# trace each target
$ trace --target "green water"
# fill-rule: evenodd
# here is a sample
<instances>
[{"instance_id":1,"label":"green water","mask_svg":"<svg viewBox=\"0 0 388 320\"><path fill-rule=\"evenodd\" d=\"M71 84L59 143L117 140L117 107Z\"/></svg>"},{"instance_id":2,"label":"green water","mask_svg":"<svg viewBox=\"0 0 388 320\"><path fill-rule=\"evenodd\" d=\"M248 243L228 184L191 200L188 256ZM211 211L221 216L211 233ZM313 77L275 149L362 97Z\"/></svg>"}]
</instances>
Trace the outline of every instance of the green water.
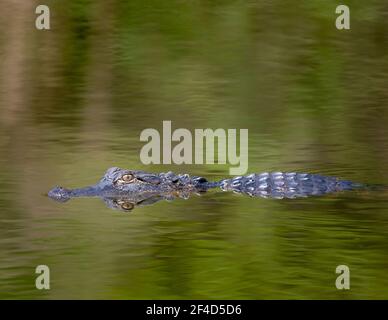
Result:
<instances>
[{"instance_id":1,"label":"green water","mask_svg":"<svg viewBox=\"0 0 388 320\"><path fill-rule=\"evenodd\" d=\"M290 200L255 199L234 194L213 192L199 196L137 208L130 213L111 210L99 199L76 199L63 204L55 202L44 196L54 185L77 187L95 183L108 168L114 166L158 172L171 170L216 179L229 175L229 165L143 165L138 156L144 143L139 141L140 132L146 128L162 129L162 120L171 120L173 128L249 129L249 172L278 171L316 172L372 184L388 184L388 26L386 1L347 1L351 11L351 30L339 31L334 27L336 1L115 1L51 1L51 31L37 31L34 26L34 1L19 4L6 0L1 3L0 40L0 298L45 299L84 298L114 298L145 299L175 298L314 299L388 298L388 192L358 191L313 198ZM36 290L35 285L35 267L42 264L50 266L50 290ZM335 268L343 264L350 268L350 290L337 291Z\"/></svg>"}]
</instances>

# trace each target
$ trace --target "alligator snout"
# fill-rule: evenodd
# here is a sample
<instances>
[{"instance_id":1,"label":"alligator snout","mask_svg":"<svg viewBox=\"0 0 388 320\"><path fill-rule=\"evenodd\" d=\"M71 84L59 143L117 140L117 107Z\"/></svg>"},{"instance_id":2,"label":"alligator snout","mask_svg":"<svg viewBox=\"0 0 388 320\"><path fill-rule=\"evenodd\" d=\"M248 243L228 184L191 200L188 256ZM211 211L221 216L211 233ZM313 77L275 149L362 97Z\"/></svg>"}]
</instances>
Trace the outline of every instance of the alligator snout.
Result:
<instances>
[{"instance_id":1,"label":"alligator snout","mask_svg":"<svg viewBox=\"0 0 388 320\"><path fill-rule=\"evenodd\" d=\"M60 202L65 202L69 200L70 198L70 192L69 190L59 186L57 186L48 192L48 196L53 199Z\"/></svg>"}]
</instances>

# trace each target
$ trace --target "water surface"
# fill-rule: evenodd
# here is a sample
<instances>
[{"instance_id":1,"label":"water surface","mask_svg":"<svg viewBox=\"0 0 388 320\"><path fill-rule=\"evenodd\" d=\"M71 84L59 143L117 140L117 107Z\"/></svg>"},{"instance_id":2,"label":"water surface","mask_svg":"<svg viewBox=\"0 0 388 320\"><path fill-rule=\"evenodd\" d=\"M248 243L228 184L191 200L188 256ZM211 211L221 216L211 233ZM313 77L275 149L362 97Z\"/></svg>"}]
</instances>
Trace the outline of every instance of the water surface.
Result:
<instances>
[{"instance_id":1,"label":"water surface","mask_svg":"<svg viewBox=\"0 0 388 320\"><path fill-rule=\"evenodd\" d=\"M171 120L173 128L224 128L249 129L249 172L278 171L298 171L318 173L371 184L388 184L388 74L387 7L385 1L373 1L366 4L350 1L352 18L351 30L342 32L334 28L336 2L246 1L132 1L98 1L72 0L65 3L54 1L52 5L52 30L38 32L34 27L33 4L14 4L1 9L16 18L0 20L0 28L7 31L0 38L0 297L31 299L100 298L159 299L175 298L314 299L388 299L388 192L356 191L308 199L285 200L254 199L235 194L211 192L204 195L137 208L129 214L108 209L100 199L76 199L60 205L45 195L55 185L77 187L95 183L110 166L160 172L169 170L217 179L228 176L229 165L143 165L139 159L141 131L146 128L162 129L162 120ZM342 264L349 266L351 274L351 290L342 292L335 288L335 267ZM47 264L51 272L51 290L35 290L35 266Z\"/></svg>"}]
</instances>

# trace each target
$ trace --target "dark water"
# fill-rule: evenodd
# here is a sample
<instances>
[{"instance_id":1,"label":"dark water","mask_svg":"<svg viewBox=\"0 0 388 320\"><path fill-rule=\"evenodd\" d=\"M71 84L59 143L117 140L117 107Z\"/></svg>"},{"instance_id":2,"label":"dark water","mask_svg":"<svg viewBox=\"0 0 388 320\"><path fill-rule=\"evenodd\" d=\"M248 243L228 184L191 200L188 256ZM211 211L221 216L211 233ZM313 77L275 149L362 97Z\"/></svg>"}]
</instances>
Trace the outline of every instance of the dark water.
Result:
<instances>
[{"instance_id":1,"label":"dark water","mask_svg":"<svg viewBox=\"0 0 388 320\"><path fill-rule=\"evenodd\" d=\"M140 161L140 132L146 128L162 129L162 120L171 120L174 128L245 128L249 129L249 172L278 171L316 172L371 184L388 184L387 162L388 158L388 6L384 0L365 3L350 1L352 30L340 31L334 27L336 2L246 1L108 1L75 0L51 4L51 31L37 31L34 26L34 2L17 4L6 0L2 7L0 51L0 298L74 298L230 298L269 299L388 298L388 191L358 191L307 199L285 200L254 199L233 194L211 192L202 196L138 208L129 214L108 209L100 199L76 199L63 204L52 201L44 195L55 185L77 187L95 183L107 168L114 166L158 172L172 170L216 179L229 175L229 165L143 165ZM51 290L40 291L35 288L35 267L42 264L49 265L51 274ZM350 268L351 290L340 291L335 288L335 267L343 264Z\"/></svg>"}]
</instances>

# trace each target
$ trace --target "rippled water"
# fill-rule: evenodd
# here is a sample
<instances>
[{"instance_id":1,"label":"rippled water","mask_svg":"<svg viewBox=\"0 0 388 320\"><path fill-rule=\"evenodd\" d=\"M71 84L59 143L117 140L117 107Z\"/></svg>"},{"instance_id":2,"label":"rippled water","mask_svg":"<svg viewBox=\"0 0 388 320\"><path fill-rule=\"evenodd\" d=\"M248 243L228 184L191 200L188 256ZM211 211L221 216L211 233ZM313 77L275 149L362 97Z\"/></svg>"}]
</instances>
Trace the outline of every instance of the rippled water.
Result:
<instances>
[{"instance_id":1,"label":"rippled water","mask_svg":"<svg viewBox=\"0 0 388 320\"><path fill-rule=\"evenodd\" d=\"M4 17L14 13L15 19L0 20L0 28L7 31L0 39L0 298L50 298L228 298L269 299L388 298L388 191L358 191L313 198L286 200L255 199L234 194L216 192L137 208L130 213L111 210L99 199L75 199L65 203L54 202L45 195L55 185L77 187L95 183L109 167L116 166L158 172L172 170L218 179L229 175L229 165L143 165L140 161L140 132L146 128L162 129L162 120L171 120L174 128L245 128L249 129L249 172L276 171L317 172L359 182L388 185L388 74L387 7L384 1L350 4L352 14L351 31L335 30L335 2L310 1L298 4L281 1L191 1L151 2L147 6L141 1L113 2L74 0L52 4L52 31L36 31L31 16L33 5L7 2ZM51 290L35 290L35 267L42 264L49 265L51 274ZM335 267L343 264L350 267L351 290L341 292L335 288Z\"/></svg>"}]
</instances>

